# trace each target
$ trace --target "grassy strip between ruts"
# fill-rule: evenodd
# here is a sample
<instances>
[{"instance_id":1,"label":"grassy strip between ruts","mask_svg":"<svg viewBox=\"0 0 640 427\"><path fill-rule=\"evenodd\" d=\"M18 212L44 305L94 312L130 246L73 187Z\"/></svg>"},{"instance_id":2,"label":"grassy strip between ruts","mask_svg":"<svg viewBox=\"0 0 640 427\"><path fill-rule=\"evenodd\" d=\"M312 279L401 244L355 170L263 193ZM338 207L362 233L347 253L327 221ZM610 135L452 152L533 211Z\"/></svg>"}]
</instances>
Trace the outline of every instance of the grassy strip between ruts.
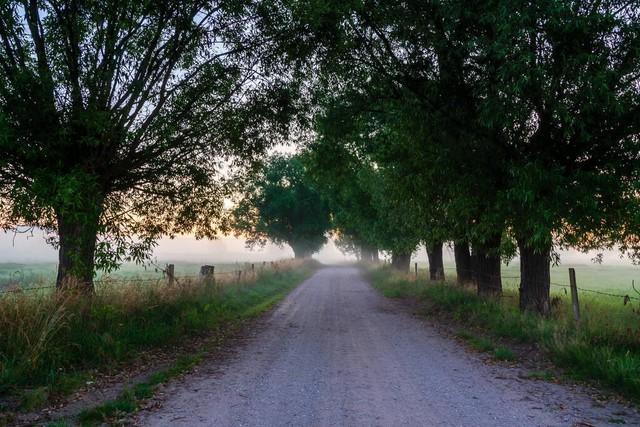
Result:
<instances>
[{"instance_id":1,"label":"grassy strip between ruts","mask_svg":"<svg viewBox=\"0 0 640 427\"><path fill-rule=\"evenodd\" d=\"M50 396L67 394L85 382L91 369L99 369L130 360L140 351L178 343L183 336L195 336L213 330L224 329L265 311L311 274L314 264L300 264L282 265L275 271L260 272L255 279L225 286L207 286L202 283L182 283L178 286L145 286L136 284L101 290L89 300L80 297L49 295L34 296L23 294L5 296L0 302L0 376L0 397L21 395L23 408L27 410L44 405ZM153 376L147 382L156 383ZM175 366L184 366L183 361Z\"/></svg>"},{"instance_id":2,"label":"grassy strip between ruts","mask_svg":"<svg viewBox=\"0 0 640 427\"><path fill-rule=\"evenodd\" d=\"M555 364L563 368L567 374L577 379L591 380L620 393L638 403L640 399L640 362L639 315L636 310L629 308L621 318L620 307L612 307L605 301L589 300L578 328L571 319L570 304L561 303L548 318L529 313L522 313L518 310L516 295L505 292L505 298L494 300L480 298L470 289L443 282L431 282L425 279L416 279L395 273L386 268L376 268L368 272L371 284L389 298L414 298L425 305L428 313L444 312L458 322L482 329L492 336L523 342L536 342L547 352ZM507 350L492 347L486 351L494 350L496 358L508 359L512 357ZM485 347L473 337L465 337L474 346Z\"/></svg>"}]
</instances>

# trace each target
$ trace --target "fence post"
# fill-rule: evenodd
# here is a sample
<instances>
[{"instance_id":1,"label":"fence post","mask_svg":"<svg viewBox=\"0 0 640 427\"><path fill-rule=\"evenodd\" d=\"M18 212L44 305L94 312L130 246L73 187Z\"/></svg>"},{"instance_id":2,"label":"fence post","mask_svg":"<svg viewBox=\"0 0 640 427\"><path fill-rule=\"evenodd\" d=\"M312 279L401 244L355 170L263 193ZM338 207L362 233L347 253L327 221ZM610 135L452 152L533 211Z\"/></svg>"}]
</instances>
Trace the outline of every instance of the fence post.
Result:
<instances>
[{"instance_id":1,"label":"fence post","mask_svg":"<svg viewBox=\"0 0 640 427\"><path fill-rule=\"evenodd\" d=\"M175 268L174 264L167 264L166 267L165 272L167 276L168 282L168 286L170 286L170 287L174 285L175 275Z\"/></svg>"},{"instance_id":2,"label":"fence post","mask_svg":"<svg viewBox=\"0 0 640 427\"><path fill-rule=\"evenodd\" d=\"M417 279L418 275L418 264L419 263L415 262L415 276Z\"/></svg>"},{"instance_id":3,"label":"fence post","mask_svg":"<svg viewBox=\"0 0 640 427\"><path fill-rule=\"evenodd\" d=\"M215 286L215 266L209 265L205 265L200 267L200 275L202 280L204 281L205 285L208 289Z\"/></svg>"},{"instance_id":4,"label":"fence post","mask_svg":"<svg viewBox=\"0 0 640 427\"><path fill-rule=\"evenodd\" d=\"M237 278L238 284L241 280L241 278L242 270L238 270L237 274L238 272Z\"/></svg>"},{"instance_id":5,"label":"fence post","mask_svg":"<svg viewBox=\"0 0 640 427\"><path fill-rule=\"evenodd\" d=\"M573 312L574 319L576 323L580 323L580 312L578 296L576 280L575 272L575 268L569 268L569 276L570 282L571 296Z\"/></svg>"}]
</instances>

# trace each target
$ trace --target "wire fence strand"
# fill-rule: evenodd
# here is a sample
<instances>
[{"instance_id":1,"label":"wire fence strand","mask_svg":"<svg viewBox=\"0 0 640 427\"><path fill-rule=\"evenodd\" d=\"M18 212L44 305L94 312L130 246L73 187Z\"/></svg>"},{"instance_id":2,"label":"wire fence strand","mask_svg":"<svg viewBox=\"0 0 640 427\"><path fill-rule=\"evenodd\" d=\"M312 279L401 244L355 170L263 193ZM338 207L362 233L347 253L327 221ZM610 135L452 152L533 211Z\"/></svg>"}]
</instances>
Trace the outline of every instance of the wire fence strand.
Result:
<instances>
[{"instance_id":1,"label":"wire fence strand","mask_svg":"<svg viewBox=\"0 0 640 427\"><path fill-rule=\"evenodd\" d=\"M630 294L623 294L598 290L580 287L576 289L581 292L622 299L625 304L630 301L640 301L640 292L636 289L634 284L632 282L632 290L638 294L638 297ZM567 289L571 289L571 286L567 284L563 284L552 282L550 282L550 286L559 288L564 290L566 295L568 295ZM465 272L468 274L473 274L474 270L463 269L459 269L456 267L445 267L442 269L457 272ZM521 280L521 276L510 276L500 275L500 280ZM487 279L497 278L499 276L486 275ZM513 297L515 296L510 295L509 295L503 297Z\"/></svg>"},{"instance_id":2,"label":"wire fence strand","mask_svg":"<svg viewBox=\"0 0 640 427\"><path fill-rule=\"evenodd\" d=\"M249 274L254 277L258 274L265 271L277 271L280 267L281 261L264 262L247 264L242 268L218 272L206 275L197 274L185 275L173 275L173 279L179 285L183 282L193 281L216 280L216 278L224 279L235 278L238 280L246 279ZM104 278L92 281L94 285L103 286L111 286L156 283L169 282L169 276L168 269L154 263L150 264L163 276L150 278L139 278L135 277L127 278ZM56 284L47 284L43 286L37 286L23 287L18 283L14 283L0 290L0 295L13 293L32 292L43 290L56 289Z\"/></svg>"}]
</instances>

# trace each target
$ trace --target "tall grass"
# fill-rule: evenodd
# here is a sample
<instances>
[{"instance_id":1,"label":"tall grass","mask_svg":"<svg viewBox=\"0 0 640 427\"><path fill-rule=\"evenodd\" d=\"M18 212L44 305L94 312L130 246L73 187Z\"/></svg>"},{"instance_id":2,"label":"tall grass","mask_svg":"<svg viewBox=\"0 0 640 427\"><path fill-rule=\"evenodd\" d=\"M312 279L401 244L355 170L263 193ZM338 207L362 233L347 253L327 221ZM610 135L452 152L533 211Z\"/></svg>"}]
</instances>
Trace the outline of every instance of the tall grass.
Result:
<instances>
[{"instance_id":1,"label":"tall grass","mask_svg":"<svg viewBox=\"0 0 640 427\"><path fill-rule=\"evenodd\" d=\"M8 293L0 296L0 395L15 394L25 389L44 388L47 393L67 393L80 382L89 369L107 367L130 359L142 350L178 342L182 337L229 326L230 322L238 321L259 313L281 298L311 273L312 265L306 264L259 273L256 278L239 283L230 283L224 286L182 281L174 286L141 284L133 282L123 286L99 288L91 298L75 295L50 293L46 294Z\"/></svg>"},{"instance_id":2,"label":"tall grass","mask_svg":"<svg viewBox=\"0 0 640 427\"><path fill-rule=\"evenodd\" d=\"M640 402L640 314L636 308L622 305L605 298L588 297L582 299L582 319L578 328L573 321L570 306L567 299L560 299L551 316L545 318L531 313L521 313L517 307L517 293L508 290L501 299L484 299L477 296L472 289L464 288L453 284L410 278L398 275L386 269L377 269L369 272L372 283L387 297L409 297L416 298L425 304L427 311L433 314L446 314L462 324L480 328L496 337L525 342L538 342L555 363L565 369L567 373L580 379L594 380L635 400Z\"/></svg>"}]
</instances>

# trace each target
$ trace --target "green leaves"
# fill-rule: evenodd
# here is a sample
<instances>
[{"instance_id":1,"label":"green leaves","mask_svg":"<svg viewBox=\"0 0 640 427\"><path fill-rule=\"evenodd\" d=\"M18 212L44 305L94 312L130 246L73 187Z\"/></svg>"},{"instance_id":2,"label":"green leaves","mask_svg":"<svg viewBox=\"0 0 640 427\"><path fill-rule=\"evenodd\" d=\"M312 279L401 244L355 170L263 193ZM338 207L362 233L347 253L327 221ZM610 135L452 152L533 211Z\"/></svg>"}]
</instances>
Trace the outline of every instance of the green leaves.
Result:
<instances>
[{"instance_id":1,"label":"green leaves","mask_svg":"<svg viewBox=\"0 0 640 427\"><path fill-rule=\"evenodd\" d=\"M455 0L443 2L396 1L353 4L348 12L334 2L319 8L315 2L297 2L295 12L323 42L312 54L322 76L315 92L319 101L318 130L321 141L311 148L350 161L374 165L384 194L374 204L386 207L387 221L411 225L402 232L421 240L466 240L480 244L506 228L506 236L515 236L538 249L547 248L552 238L556 245L581 247L610 246L640 232L631 213L639 201L633 190L637 178L640 122L640 90L637 83L640 67L640 15L636 7L612 1L579 4L563 0L547 0L540 2L503 1L470 3ZM322 20L315 12L335 7L334 38L322 38ZM326 176L330 199L342 188L352 188L352 181L337 177ZM350 205L346 194L336 211ZM328 167L320 157L316 171Z\"/></svg>"},{"instance_id":2,"label":"green leaves","mask_svg":"<svg viewBox=\"0 0 640 427\"><path fill-rule=\"evenodd\" d=\"M287 244L291 246L297 258L309 256L320 249L326 242L330 224L329 211L327 205L309 179L300 155L288 156L273 156L269 158L262 169L257 172L247 184L244 194L234 212L234 227L239 235L247 235L249 245L263 245L268 241L278 244Z\"/></svg>"},{"instance_id":3,"label":"green leaves","mask_svg":"<svg viewBox=\"0 0 640 427\"><path fill-rule=\"evenodd\" d=\"M165 234L192 233L199 237L212 237L222 228L223 200L229 195L224 172L247 167L270 146L287 134L296 91L290 75L281 71L275 48L275 37L260 30L257 2L242 0L220 1L198 0L160 2L124 0L72 2L36 1L23 2L12 0L0 5L0 188L2 228L24 223L60 233L60 218L89 231L83 244L91 252L97 241L97 253L82 259L96 258L98 268L112 269L125 260L141 261L150 255L154 240ZM81 270L94 270L91 261Z\"/></svg>"}]
</instances>

